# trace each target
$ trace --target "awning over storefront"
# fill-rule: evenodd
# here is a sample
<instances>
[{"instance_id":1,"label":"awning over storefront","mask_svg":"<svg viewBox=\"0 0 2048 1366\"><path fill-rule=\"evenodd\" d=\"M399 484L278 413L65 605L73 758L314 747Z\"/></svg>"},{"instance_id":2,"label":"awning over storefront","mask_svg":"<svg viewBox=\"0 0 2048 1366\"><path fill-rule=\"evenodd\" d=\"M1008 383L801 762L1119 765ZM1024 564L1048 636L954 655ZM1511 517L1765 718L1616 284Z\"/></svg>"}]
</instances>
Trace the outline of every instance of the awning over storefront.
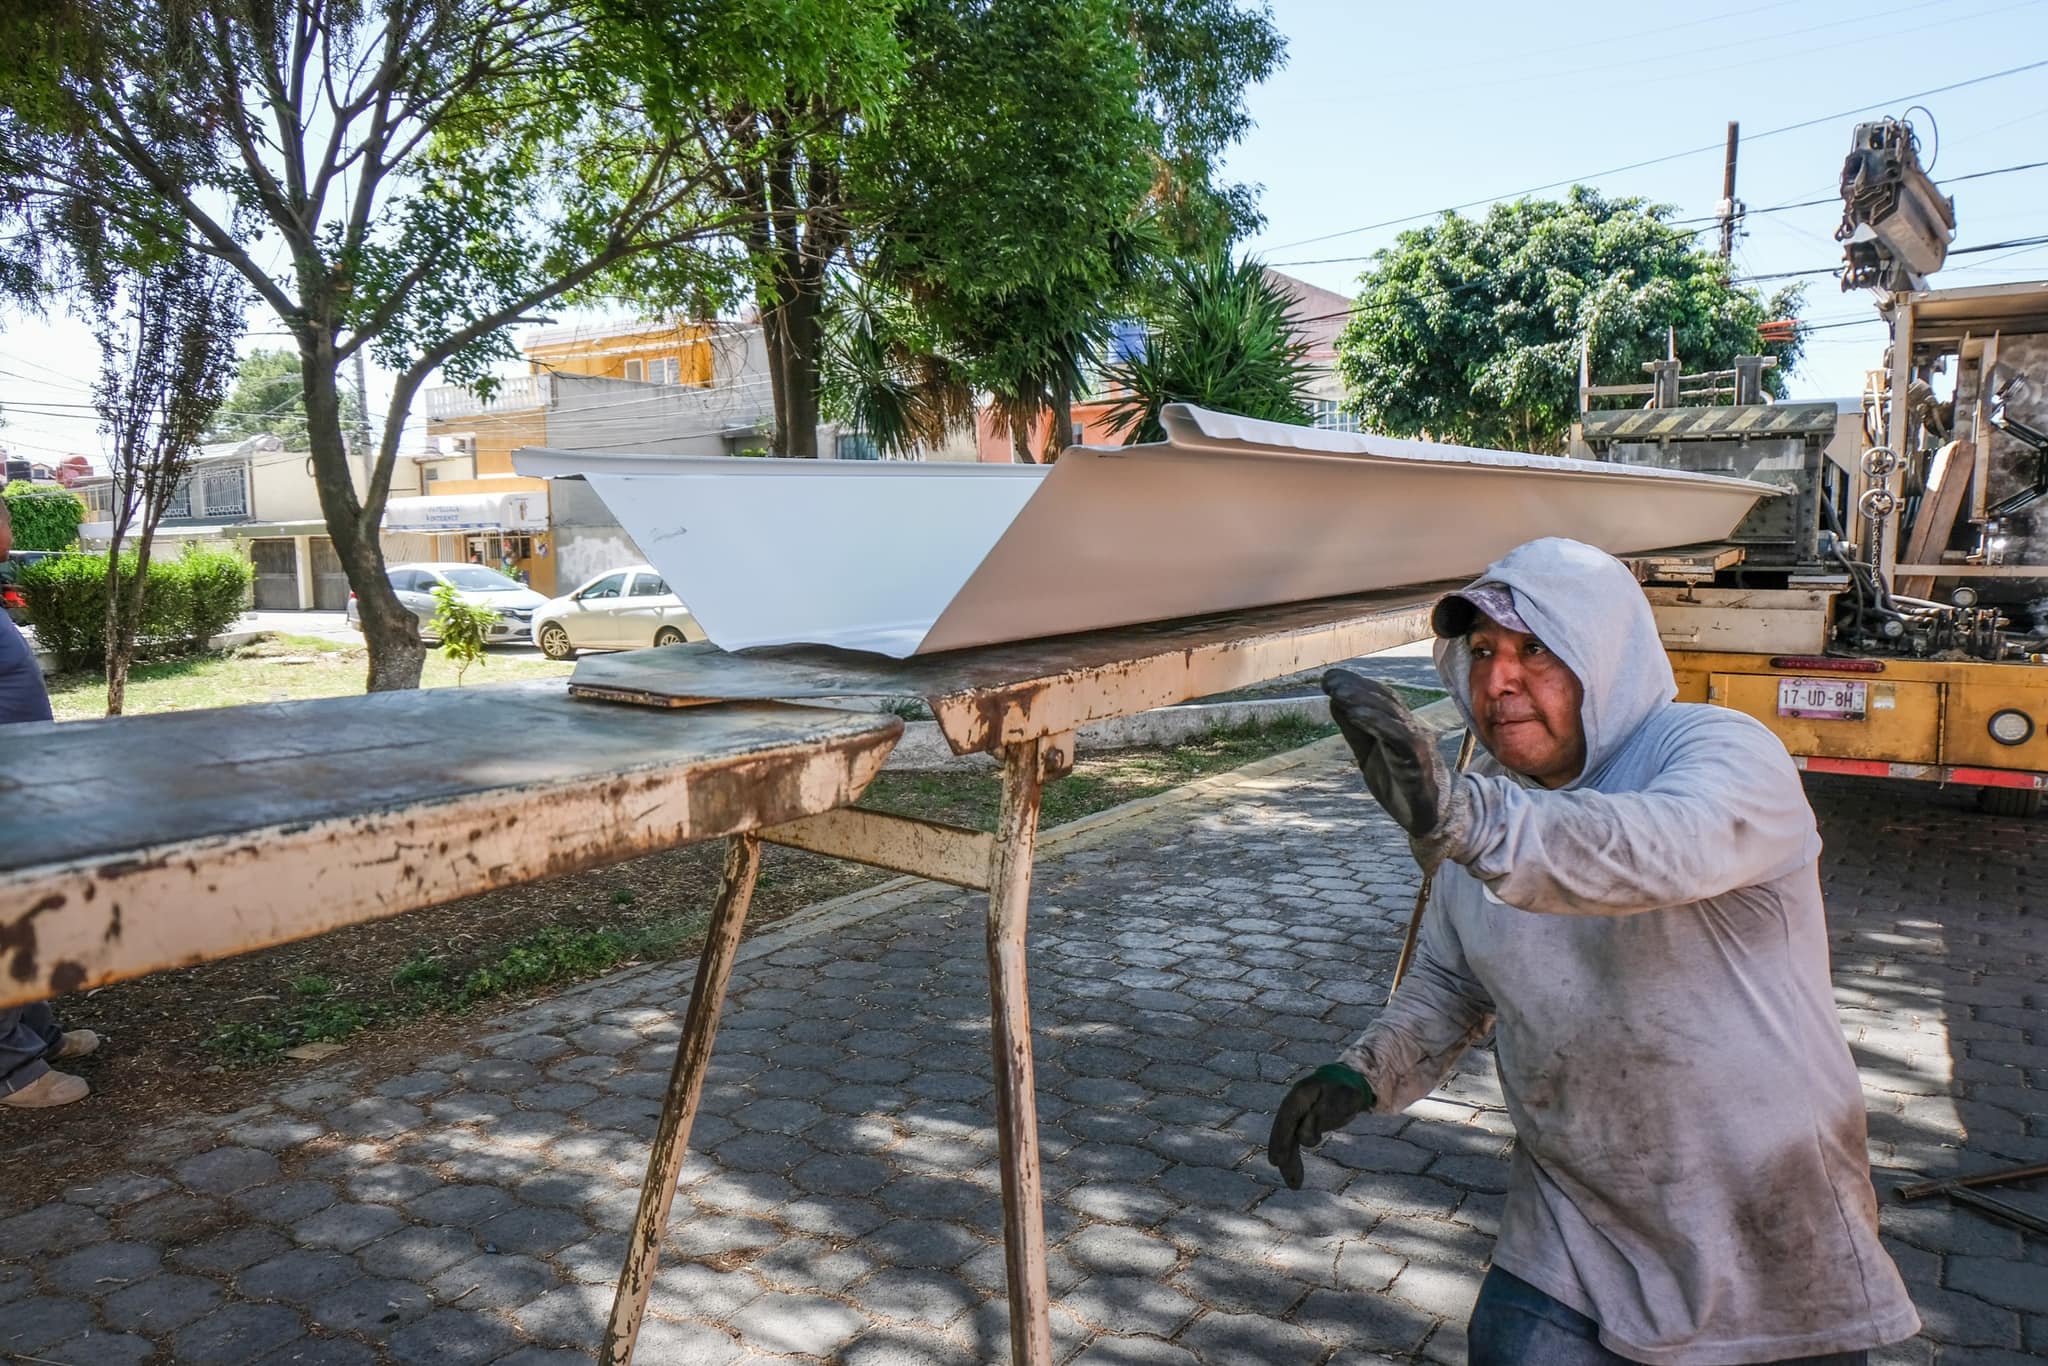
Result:
<instances>
[{"instance_id":1,"label":"awning over storefront","mask_svg":"<svg viewBox=\"0 0 2048 1366\"><path fill-rule=\"evenodd\" d=\"M544 531L547 527L545 492L515 492L500 494L472 494L391 498L387 503L382 526L386 532L444 533L472 531Z\"/></svg>"}]
</instances>

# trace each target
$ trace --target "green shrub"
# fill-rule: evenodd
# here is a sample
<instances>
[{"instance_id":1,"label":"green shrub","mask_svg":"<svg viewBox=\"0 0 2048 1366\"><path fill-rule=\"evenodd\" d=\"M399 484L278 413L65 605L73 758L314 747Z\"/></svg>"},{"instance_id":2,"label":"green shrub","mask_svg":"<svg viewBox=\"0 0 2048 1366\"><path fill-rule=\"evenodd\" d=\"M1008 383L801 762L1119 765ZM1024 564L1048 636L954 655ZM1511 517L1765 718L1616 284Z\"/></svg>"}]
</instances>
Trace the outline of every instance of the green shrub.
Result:
<instances>
[{"instance_id":1,"label":"green shrub","mask_svg":"<svg viewBox=\"0 0 2048 1366\"><path fill-rule=\"evenodd\" d=\"M230 551L193 546L179 556L152 560L148 570L136 645L138 659L192 651L232 623L239 614L254 575L248 564ZM56 654L60 669L92 669L104 667L107 557L103 554L62 555L23 566L18 577L40 645ZM135 556L123 554L123 588L134 574Z\"/></svg>"},{"instance_id":2,"label":"green shrub","mask_svg":"<svg viewBox=\"0 0 2048 1366\"><path fill-rule=\"evenodd\" d=\"M87 509L82 499L67 490L16 481L0 492L11 512L15 549L62 551L74 548L78 539L78 529L87 516Z\"/></svg>"},{"instance_id":3,"label":"green shrub","mask_svg":"<svg viewBox=\"0 0 2048 1366\"><path fill-rule=\"evenodd\" d=\"M231 550L188 544L179 561L187 578L189 605L186 632L196 647L211 637L222 633L237 620L248 602L253 580L253 569L249 562Z\"/></svg>"}]
</instances>

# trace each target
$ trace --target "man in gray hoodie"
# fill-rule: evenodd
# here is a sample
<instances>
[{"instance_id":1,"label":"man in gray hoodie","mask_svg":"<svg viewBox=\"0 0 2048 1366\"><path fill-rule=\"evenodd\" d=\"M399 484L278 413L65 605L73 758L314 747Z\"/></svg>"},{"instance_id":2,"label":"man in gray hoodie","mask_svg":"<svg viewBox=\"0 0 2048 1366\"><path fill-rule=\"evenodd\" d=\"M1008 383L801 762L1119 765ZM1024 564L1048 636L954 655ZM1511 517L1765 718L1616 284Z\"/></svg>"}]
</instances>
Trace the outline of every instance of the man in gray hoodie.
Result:
<instances>
[{"instance_id":1,"label":"man in gray hoodie","mask_svg":"<svg viewBox=\"0 0 2048 1366\"><path fill-rule=\"evenodd\" d=\"M1649 605L1626 567L1577 541L1545 538L1518 548L1435 609L1437 667L1486 753L1468 774L1450 774L1431 735L1384 685L1335 669L1323 682L1370 789L1437 875L1414 962L1393 1002L1352 1046L1291 1088L1274 1123L1269 1156L1291 1187L1304 1177L1300 1151L1362 1112L1395 1113L1430 1092L1466 1049L1493 1031L1499 1076L1517 1139L1501 1232L1468 1329L1472 1366L1579 1366L1630 1361L1662 1366L1864 1362L1867 1349L1911 1336L1920 1326L1896 1268L1879 1243L1860 1082L1834 1013L1814 818L1785 747L1755 720L1724 708L1680 704Z\"/></svg>"}]
</instances>

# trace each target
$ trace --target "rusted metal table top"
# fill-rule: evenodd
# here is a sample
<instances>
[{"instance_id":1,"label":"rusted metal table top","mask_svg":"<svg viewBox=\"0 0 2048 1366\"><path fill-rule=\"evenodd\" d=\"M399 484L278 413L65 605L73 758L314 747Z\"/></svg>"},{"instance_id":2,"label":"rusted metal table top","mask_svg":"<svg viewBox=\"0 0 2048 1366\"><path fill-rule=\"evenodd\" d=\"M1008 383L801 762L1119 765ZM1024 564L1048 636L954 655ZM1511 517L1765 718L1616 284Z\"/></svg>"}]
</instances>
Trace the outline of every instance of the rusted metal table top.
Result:
<instances>
[{"instance_id":1,"label":"rusted metal table top","mask_svg":"<svg viewBox=\"0 0 2048 1366\"><path fill-rule=\"evenodd\" d=\"M854 801L902 732L895 716L751 702L671 713L581 704L552 682L383 694L6 729L0 799L0 1006L218 958L536 878L798 819Z\"/></svg>"},{"instance_id":2,"label":"rusted metal table top","mask_svg":"<svg viewBox=\"0 0 2048 1366\"><path fill-rule=\"evenodd\" d=\"M1207 696L1424 638L1431 604L1457 585L1434 584L898 659L816 646L766 647L731 654L705 642L580 660L569 685L575 695L656 706L686 706L735 699L805 699L873 696L921 699L928 705L952 748L959 753L991 752L1009 744L1070 732L1083 724Z\"/></svg>"}]
</instances>

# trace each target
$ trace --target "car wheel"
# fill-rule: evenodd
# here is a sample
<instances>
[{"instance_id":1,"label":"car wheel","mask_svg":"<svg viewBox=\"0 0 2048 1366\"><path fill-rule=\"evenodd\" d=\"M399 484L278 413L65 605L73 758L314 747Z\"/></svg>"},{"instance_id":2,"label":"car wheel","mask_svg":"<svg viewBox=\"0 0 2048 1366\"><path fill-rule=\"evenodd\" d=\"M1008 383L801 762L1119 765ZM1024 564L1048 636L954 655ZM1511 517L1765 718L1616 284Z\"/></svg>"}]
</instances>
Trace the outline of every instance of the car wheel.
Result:
<instances>
[{"instance_id":1,"label":"car wheel","mask_svg":"<svg viewBox=\"0 0 2048 1366\"><path fill-rule=\"evenodd\" d=\"M542 652L547 658L555 660L568 660L574 658L576 651L565 629L560 624L550 623L542 628L538 635L537 642Z\"/></svg>"},{"instance_id":2,"label":"car wheel","mask_svg":"<svg viewBox=\"0 0 2048 1366\"><path fill-rule=\"evenodd\" d=\"M664 647L684 644L686 638L683 632L676 627L664 627L657 631L653 642L656 647Z\"/></svg>"}]
</instances>

